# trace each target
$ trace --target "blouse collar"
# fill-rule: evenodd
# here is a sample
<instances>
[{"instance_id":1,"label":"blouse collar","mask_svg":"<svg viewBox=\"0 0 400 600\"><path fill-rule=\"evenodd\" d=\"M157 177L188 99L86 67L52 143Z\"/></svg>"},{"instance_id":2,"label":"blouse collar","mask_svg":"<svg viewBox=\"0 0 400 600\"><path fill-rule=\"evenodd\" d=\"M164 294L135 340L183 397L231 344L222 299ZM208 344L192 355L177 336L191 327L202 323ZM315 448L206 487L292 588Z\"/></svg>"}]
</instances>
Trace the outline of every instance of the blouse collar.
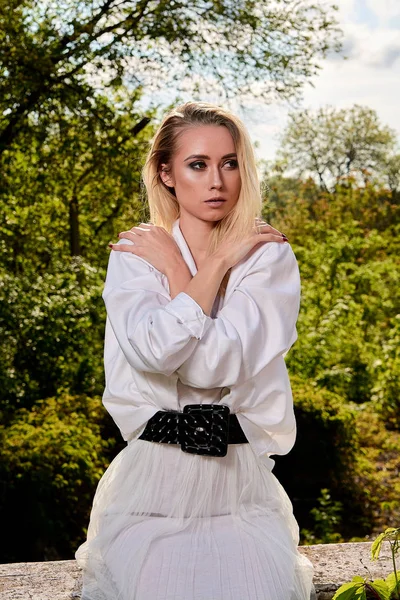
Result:
<instances>
[{"instance_id":1,"label":"blouse collar","mask_svg":"<svg viewBox=\"0 0 400 600\"><path fill-rule=\"evenodd\" d=\"M188 266L192 276L194 276L197 272L196 264L184 237L181 230L179 224L180 220L179 217L173 222L172 232L173 236L177 243L181 251L183 257Z\"/></svg>"}]
</instances>

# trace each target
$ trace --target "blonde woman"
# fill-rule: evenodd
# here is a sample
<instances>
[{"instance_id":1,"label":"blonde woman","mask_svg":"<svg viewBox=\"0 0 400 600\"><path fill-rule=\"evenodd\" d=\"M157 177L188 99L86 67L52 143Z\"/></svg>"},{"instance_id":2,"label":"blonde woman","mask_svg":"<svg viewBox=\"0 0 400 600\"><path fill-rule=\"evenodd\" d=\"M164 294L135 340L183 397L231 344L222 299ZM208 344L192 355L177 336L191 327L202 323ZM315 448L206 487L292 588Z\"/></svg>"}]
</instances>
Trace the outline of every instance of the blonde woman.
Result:
<instances>
[{"instance_id":1,"label":"blonde woman","mask_svg":"<svg viewBox=\"0 0 400 600\"><path fill-rule=\"evenodd\" d=\"M120 234L120 241L112 246L103 296L106 305L105 362L106 384L103 401L128 444L114 460L98 483L86 541L75 554L84 572L83 600L309 600L312 589L312 565L297 552L298 529L288 497L272 472L274 454L287 454L294 444L296 431L292 397L284 356L295 340L300 288L297 261L285 236L260 219L261 199L252 146L242 122L228 111L210 104L190 102L176 108L165 117L152 142L143 173L152 220Z\"/></svg>"}]
</instances>

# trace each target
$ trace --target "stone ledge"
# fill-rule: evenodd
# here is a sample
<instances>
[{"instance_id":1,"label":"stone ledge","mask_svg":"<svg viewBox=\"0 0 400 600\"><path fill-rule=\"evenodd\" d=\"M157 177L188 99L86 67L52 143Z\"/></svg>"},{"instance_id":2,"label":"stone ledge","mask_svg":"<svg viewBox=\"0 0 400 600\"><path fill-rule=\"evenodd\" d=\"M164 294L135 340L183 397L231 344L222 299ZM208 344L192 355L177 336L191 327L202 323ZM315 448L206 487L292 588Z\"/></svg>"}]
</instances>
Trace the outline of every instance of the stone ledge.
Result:
<instances>
[{"instance_id":1,"label":"stone ledge","mask_svg":"<svg viewBox=\"0 0 400 600\"><path fill-rule=\"evenodd\" d=\"M74 560L64 561L33 563L15 563L0 565L0 600L80 600L81 578L80 570ZM392 569L392 565L388 547L383 549L382 558L372 563L369 558L371 545L370 541L362 543L333 544L325 545L303 546L298 549L313 563L315 570L314 582L318 600L330 600L340 585L349 580L355 575L363 575L369 573L372 578L384 578Z\"/></svg>"}]
</instances>

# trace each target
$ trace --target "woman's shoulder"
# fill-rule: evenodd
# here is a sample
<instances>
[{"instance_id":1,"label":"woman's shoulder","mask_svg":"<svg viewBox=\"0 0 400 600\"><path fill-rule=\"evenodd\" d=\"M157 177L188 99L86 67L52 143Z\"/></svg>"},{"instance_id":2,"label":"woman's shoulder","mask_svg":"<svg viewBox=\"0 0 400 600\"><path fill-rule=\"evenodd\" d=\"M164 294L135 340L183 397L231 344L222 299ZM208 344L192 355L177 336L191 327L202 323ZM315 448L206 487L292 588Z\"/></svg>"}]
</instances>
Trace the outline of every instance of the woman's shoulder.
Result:
<instances>
[{"instance_id":1,"label":"woman's shoulder","mask_svg":"<svg viewBox=\"0 0 400 600\"><path fill-rule=\"evenodd\" d=\"M268 242L261 245L260 249L261 251L259 255L265 257L265 260L283 260L287 257L291 257L291 258L296 260L293 250L289 242Z\"/></svg>"},{"instance_id":2,"label":"woman's shoulder","mask_svg":"<svg viewBox=\"0 0 400 600\"><path fill-rule=\"evenodd\" d=\"M300 274L296 258L292 249L289 243L267 242L258 247L252 255L236 265L232 270L229 280L227 291L227 297L236 289L242 287L251 287L255 286L261 288L275 286L279 287L289 285L297 291L300 287Z\"/></svg>"},{"instance_id":3,"label":"woman's shoulder","mask_svg":"<svg viewBox=\"0 0 400 600\"><path fill-rule=\"evenodd\" d=\"M263 268L268 269L275 269L298 268L296 257L290 244L287 242L282 243L278 242L265 242L256 246L253 252L242 261L237 265L241 265L241 270L248 271L255 269L259 270Z\"/></svg>"},{"instance_id":4,"label":"woman's shoulder","mask_svg":"<svg viewBox=\"0 0 400 600\"><path fill-rule=\"evenodd\" d=\"M143 258L138 256L132 252L116 250L111 250L109 258L106 279L106 286L113 286L118 285L125 281L146 275L153 274L157 276L163 277L165 276L150 263ZM134 245L131 240L120 238L116 245Z\"/></svg>"}]
</instances>

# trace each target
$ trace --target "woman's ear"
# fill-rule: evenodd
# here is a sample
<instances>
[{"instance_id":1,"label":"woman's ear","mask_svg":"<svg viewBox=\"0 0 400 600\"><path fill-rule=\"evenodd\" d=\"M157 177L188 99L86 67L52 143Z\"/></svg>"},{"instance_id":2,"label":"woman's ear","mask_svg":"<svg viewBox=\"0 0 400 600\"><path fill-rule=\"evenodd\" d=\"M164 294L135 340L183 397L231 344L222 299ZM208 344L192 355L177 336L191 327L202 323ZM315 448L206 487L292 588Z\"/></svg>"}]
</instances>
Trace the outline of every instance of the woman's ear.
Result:
<instances>
[{"instance_id":1,"label":"woman's ear","mask_svg":"<svg viewBox=\"0 0 400 600\"><path fill-rule=\"evenodd\" d=\"M168 165L164 164L162 164L160 170L160 176L162 181L166 186L170 187L174 187L174 183L173 178L170 172Z\"/></svg>"}]
</instances>

